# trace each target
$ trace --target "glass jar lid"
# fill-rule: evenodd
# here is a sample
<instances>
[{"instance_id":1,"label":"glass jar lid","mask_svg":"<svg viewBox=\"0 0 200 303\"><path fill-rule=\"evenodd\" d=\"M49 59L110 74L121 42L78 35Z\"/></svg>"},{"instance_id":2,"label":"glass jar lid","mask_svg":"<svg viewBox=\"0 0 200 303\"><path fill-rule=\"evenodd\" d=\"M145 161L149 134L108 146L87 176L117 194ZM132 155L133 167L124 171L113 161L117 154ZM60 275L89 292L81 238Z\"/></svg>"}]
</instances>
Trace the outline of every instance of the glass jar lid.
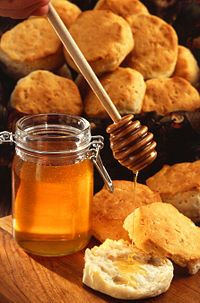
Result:
<instances>
[{"instance_id":1,"label":"glass jar lid","mask_svg":"<svg viewBox=\"0 0 200 303\"><path fill-rule=\"evenodd\" d=\"M91 135L90 124L87 120L81 117L64 114L58 114L51 113L49 114L40 114L36 115L26 116L18 120L16 124L15 138L15 142L16 146L25 150L38 153L53 154L65 154L81 152L89 147L91 139Z\"/></svg>"}]
</instances>

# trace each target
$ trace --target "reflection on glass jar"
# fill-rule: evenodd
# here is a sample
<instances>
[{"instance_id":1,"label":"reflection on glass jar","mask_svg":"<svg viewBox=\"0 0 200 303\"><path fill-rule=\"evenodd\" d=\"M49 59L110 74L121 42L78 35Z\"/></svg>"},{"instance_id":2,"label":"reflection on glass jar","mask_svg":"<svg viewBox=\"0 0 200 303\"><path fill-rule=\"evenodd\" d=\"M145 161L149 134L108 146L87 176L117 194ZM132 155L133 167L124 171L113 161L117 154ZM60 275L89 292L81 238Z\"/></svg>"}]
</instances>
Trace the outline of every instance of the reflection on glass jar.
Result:
<instances>
[{"instance_id":1,"label":"reflection on glass jar","mask_svg":"<svg viewBox=\"0 0 200 303\"><path fill-rule=\"evenodd\" d=\"M56 256L69 254L80 250L86 246L91 236L90 227L91 203L93 192L93 165L88 156L88 152L91 140L90 127L89 122L82 118L59 114L40 115L24 117L17 122L15 135L16 151L13 162L12 169L12 189L13 211L13 221L14 237L18 244L26 250L31 253L48 256Z\"/></svg>"}]
</instances>

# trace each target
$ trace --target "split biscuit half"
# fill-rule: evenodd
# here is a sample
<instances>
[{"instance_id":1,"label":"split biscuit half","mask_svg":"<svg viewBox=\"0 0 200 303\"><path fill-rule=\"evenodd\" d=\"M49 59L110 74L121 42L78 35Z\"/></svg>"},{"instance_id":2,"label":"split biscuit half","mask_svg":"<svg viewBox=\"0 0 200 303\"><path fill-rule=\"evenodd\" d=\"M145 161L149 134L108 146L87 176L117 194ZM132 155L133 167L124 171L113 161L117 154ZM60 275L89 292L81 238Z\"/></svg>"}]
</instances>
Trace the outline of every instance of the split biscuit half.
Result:
<instances>
[{"instance_id":1,"label":"split biscuit half","mask_svg":"<svg viewBox=\"0 0 200 303\"><path fill-rule=\"evenodd\" d=\"M108 239L98 247L96 246L91 249L87 248L85 252L85 264L83 272L83 283L92 288L93 289L118 299L131 300L141 299L156 296L167 291L171 283L173 276L173 265L171 261L166 258L153 257L149 254L147 254L138 249L133 245L123 240L115 241Z\"/></svg>"},{"instance_id":2,"label":"split biscuit half","mask_svg":"<svg viewBox=\"0 0 200 303\"><path fill-rule=\"evenodd\" d=\"M195 225L192 221L177 210L172 204L156 202L138 208L125 219L124 224L124 228L129 232L129 236L137 247L145 252L157 256L169 258L182 267L187 267L189 274L195 274L200 268L200 228Z\"/></svg>"}]
</instances>

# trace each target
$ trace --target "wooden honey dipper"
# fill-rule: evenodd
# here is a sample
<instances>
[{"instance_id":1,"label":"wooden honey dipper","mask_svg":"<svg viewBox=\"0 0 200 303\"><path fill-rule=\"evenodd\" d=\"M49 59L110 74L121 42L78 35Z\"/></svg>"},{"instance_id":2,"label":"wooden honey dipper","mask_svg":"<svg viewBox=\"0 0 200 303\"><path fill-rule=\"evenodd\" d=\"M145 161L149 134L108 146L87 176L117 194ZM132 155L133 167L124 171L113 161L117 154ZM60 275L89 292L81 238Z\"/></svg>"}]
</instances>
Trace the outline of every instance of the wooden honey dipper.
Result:
<instances>
[{"instance_id":1,"label":"wooden honey dipper","mask_svg":"<svg viewBox=\"0 0 200 303\"><path fill-rule=\"evenodd\" d=\"M134 117L132 113L121 118L121 120L107 127L107 131L110 135L111 148L113 152L114 157L119 161L119 163L131 170L135 173L141 170L153 162L157 156L157 152L155 151L156 143L155 141L152 141L153 137L153 134L148 132L147 126L142 126L138 120L132 121Z\"/></svg>"},{"instance_id":2,"label":"wooden honey dipper","mask_svg":"<svg viewBox=\"0 0 200 303\"><path fill-rule=\"evenodd\" d=\"M114 156L119 162L121 164L136 173L144 168L153 162L157 155L155 150L156 144L153 140L153 133L148 133L148 129L146 126L142 126L139 121L131 121L134 117L132 114L122 117L121 116L100 82L90 66L67 29L54 8L50 2L49 4L49 10L47 17L61 41L82 74L96 95L114 123L109 126L106 130L110 135L111 148Z\"/></svg>"}]
</instances>

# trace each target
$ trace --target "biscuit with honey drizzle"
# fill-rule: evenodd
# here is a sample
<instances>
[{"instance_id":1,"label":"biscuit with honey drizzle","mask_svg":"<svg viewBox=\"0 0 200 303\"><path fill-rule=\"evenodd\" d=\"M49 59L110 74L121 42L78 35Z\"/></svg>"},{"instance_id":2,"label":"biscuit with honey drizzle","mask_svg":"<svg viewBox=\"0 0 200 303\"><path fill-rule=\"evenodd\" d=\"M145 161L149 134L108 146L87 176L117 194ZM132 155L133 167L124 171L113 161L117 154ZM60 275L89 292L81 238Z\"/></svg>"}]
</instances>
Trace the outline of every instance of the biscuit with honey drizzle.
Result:
<instances>
[{"instance_id":1,"label":"biscuit with honey drizzle","mask_svg":"<svg viewBox=\"0 0 200 303\"><path fill-rule=\"evenodd\" d=\"M146 254L131 244L123 240L113 240L107 239L102 245L93 247L92 249L86 249L85 254L85 265L83 273L83 283L95 290L101 292L118 299L126 299L133 300L156 296L167 291L171 283L173 276L173 263L166 258L153 257L149 254Z\"/></svg>"}]
</instances>

